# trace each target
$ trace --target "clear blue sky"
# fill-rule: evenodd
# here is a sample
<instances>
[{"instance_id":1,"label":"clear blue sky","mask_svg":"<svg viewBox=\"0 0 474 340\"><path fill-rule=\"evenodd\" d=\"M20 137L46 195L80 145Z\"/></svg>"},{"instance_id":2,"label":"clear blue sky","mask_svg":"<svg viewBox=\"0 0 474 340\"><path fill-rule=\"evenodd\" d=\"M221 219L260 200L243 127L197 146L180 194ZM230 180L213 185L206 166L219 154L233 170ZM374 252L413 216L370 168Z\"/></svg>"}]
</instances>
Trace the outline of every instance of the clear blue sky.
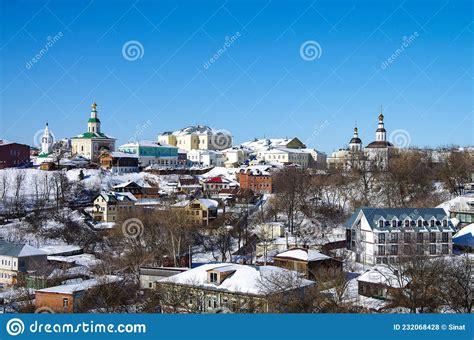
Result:
<instances>
[{"instance_id":1,"label":"clear blue sky","mask_svg":"<svg viewBox=\"0 0 474 340\"><path fill-rule=\"evenodd\" d=\"M241 142L258 137L298 137L310 146L328 152L348 144L356 121L365 145L374 140L379 109L382 104L388 133L401 128L408 135L412 146L436 146L449 144L474 145L473 98L473 10L471 1L263 1L44 1L3 1L0 14L2 28L0 50L1 72L0 137L32 145L35 134L47 120L56 138L70 137L85 131L92 100L97 101L103 131L117 138L119 144L133 138L156 139L158 133L198 123L232 131L235 141ZM139 41L145 52L135 61L125 59L121 49L128 41ZM301 57L300 46L307 41L317 41L320 54L312 61ZM230 45L212 64L204 65L231 39ZM54 41L45 53L41 53L48 41ZM41 54L35 64L30 63L36 54ZM404 41L407 46L397 53Z\"/></svg>"}]
</instances>

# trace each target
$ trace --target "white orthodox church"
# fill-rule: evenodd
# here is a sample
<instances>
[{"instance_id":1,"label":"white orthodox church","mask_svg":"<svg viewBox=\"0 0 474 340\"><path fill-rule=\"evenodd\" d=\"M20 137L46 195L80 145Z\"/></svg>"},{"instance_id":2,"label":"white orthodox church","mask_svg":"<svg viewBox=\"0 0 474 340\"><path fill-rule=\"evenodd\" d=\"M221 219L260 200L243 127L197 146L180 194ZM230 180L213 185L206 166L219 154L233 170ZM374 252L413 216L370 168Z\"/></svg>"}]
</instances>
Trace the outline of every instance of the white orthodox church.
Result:
<instances>
[{"instance_id":1,"label":"white orthodox church","mask_svg":"<svg viewBox=\"0 0 474 340\"><path fill-rule=\"evenodd\" d=\"M329 157L327 161L329 166L346 168L351 166L351 162L355 157L362 156L371 161L377 161L382 167L385 166L391 152L394 148L393 144L387 141L387 136L384 124L384 116L381 112L378 117L378 126L375 135L375 140L369 144L364 148L362 141L359 136L357 127L354 128L354 133L352 138L349 142L348 148L341 149L332 153L331 157Z\"/></svg>"},{"instance_id":2,"label":"white orthodox church","mask_svg":"<svg viewBox=\"0 0 474 340\"><path fill-rule=\"evenodd\" d=\"M53 148L54 140L53 136L49 130L49 127L47 122L46 124L43 135L41 138L41 149L40 156L42 155L45 157L49 155L53 152Z\"/></svg>"}]
</instances>

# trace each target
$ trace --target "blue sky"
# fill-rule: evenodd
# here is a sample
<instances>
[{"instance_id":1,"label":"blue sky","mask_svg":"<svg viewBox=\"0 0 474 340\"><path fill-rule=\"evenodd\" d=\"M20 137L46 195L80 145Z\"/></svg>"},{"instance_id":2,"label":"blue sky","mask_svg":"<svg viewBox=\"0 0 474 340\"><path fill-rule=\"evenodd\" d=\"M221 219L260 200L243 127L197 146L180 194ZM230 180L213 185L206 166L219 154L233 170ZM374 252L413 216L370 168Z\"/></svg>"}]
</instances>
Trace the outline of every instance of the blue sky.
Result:
<instances>
[{"instance_id":1,"label":"blue sky","mask_svg":"<svg viewBox=\"0 0 474 340\"><path fill-rule=\"evenodd\" d=\"M117 138L119 144L133 138L156 139L158 133L198 123L232 131L235 141L241 142L258 137L298 137L311 147L330 152L347 144L356 121L365 145L374 140L378 114L382 104L389 138L396 139L397 132L403 134L411 145L434 147L447 144L470 145L474 144L473 95L473 9L470 1L242 1L3 1L1 9L0 137L33 145L36 134L47 120L56 138L70 137L85 131L92 101L97 100L103 131ZM139 58L123 53L123 47L131 41L139 42ZM317 42L316 56L301 54L301 45Z\"/></svg>"}]
</instances>

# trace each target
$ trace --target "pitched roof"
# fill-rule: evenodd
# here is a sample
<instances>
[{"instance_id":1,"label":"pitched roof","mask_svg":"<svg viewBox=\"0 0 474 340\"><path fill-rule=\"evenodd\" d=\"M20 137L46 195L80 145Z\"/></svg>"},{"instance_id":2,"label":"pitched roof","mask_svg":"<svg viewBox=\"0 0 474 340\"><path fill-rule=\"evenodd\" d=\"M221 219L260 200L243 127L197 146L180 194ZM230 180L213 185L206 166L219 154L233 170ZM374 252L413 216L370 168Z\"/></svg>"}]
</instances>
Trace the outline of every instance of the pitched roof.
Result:
<instances>
[{"instance_id":1,"label":"pitched roof","mask_svg":"<svg viewBox=\"0 0 474 340\"><path fill-rule=\"evenodd\" d=\"M317 251L297 248L295 249L291 249L284 252L280 253L274 257L283 258L288 258L305 261L317 261L330 259L331 257L325 255Z\"/></svg>"},{"instance_id":2,"label":"pitched roof","mask_svg":"<svg viewBox=\"0 0 474 340\"><path fill-rule=\"evenodd\" d=\"M122 278L112 275L108 275L103 277L95 279L91 279L83 281L78 283L55 286L38 290L35 292L47 293L70 294L90 289L101 285L120 281Z\"/></svg>"},{"instance_id":3,"label":"pitched roof","mask_svg":"<svg viewBox=\"0 0 474 340\"><path fill-rule=\"evenodd\" d=\"M107 135L101 132L85 132L85 133L72 137L72 139L114 139L115 141L115 138Z\"/></svg>"},{"instance_id":4,"label":"pitched roof","mask_svg":"<svg viewBox=\"0 0 474 340\"><path fill-rule=\"evenodd\" d=\"M16 243L11 243L4 240L0 240L0 255L6 256L23 257L36 256L43 255L47 255L46 252L38 249L26 244Z\"/></svg>"},{"instance_id":5,"label":"pitched roof","mask_svg":"<svg viewBox=\"0 0 474 340\"><path fill-rule=\"evenodd\" d=\"M262 279L268 279L280 275L292 275L299 279L299 273L287 269L271 266L255 266L226 263L218 263L214 264L206 264L179 274L157 281L163 283L172 283L195 286L214 290L218 290L239 293L259 295L264 295L261 286ZM208 282L208 271L231 272L219 285ZM312 285L316 282L300 278L302 287Z\"/></svg>"},{"instance_id":6,"label":"pitched roof","mask_svg":"<svg viewBox=\"0 0 474 340\"><path fill-rule=\"evenodd\" d=\"M361 212L362 212L372 229L390 229L392 226L390 222L394 219L398 221L404 221L406 218L412 221L416 221L420 218L425 221L429 221L434 218L435 220L440 221L444 219L448 219L448 216L443 208L373 208L363 207L356 210L349 220L345 223L345 227L351 229ZM410 223L409 227L417 230L422 229L429 232L432 229L437 229L432 231L437 231L442 228L445 229L442 225L436 225L431 229L430 225L424 225L421 227L417 227L417 224ZM379 222L382 218L385 221L384 226L380 228ZM452 225L449 220L447 229L452 231ZM404 227L404 223L397 223L397 227Z\"/></svg>"}]
</instances>

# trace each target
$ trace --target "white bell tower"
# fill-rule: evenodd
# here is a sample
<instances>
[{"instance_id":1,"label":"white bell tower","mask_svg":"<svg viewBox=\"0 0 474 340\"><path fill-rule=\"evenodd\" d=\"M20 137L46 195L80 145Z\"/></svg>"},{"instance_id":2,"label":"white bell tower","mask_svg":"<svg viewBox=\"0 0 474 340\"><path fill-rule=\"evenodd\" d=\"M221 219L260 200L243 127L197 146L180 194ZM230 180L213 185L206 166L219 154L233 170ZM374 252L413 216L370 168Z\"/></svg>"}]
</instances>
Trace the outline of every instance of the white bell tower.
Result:
<instances>
[{"instance_id":1,"label":"white bell tower","mask_svg":"<svg viewBox=\"0 0 474 340\"><path fill-rule=\"evenodd\" d=\"M41 154L45 154L46 155L52 153L54 140L52 134L50 133L48 123L46 123L46 124L43 135L41 139Z\"/></svg>"},{"instance_id":2,"label":"white bell tower","mask_svg":"<svg viewBox=\"0 0 474 340\"><path fill-rule=\"evenodd\" d=\"M386 140L386 131L384 127L384 116L381 111L378 117L379 121L378 123L378 127L376 131L376 141L380 141L385 142Z\"/></svg>"}]
</instances>

